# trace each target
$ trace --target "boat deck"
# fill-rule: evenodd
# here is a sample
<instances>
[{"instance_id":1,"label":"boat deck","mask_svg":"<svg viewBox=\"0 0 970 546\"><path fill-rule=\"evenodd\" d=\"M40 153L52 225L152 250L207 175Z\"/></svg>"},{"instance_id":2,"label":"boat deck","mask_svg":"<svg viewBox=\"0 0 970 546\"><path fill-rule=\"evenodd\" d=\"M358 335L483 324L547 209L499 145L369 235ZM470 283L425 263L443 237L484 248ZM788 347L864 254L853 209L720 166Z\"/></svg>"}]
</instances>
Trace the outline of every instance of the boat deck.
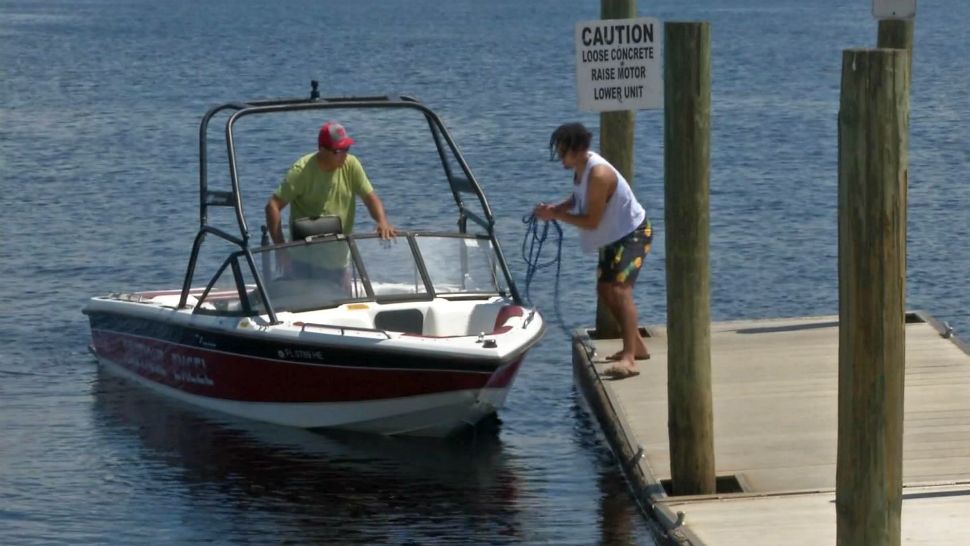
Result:
<instances>
[{"instance_id":1,"label":"boat deck","mask_svg":"<svg viewBox=\"0 0 970 546\"><path fill-rule=\"evenodd\" d=\"M670 477L667 410L665 327L651 327L646 341L653 358L640 364L642 375L614 382L598 376L610 364L589 359L580 342L573 343L576 380L641 499L673 535L691 543L719 545L836 544L835 494L838 368L838 317L803 318L723 322L711 324L712 371L716 474L736 477L744 492L712 496L668 497L658 483ZM926 314L910 314L906 329L906 352L902 539L907 544L962 544L970 534L970 356L960 339L940 335L946 330ZM610 354L619 348L619 340L591 340L598 356ZM684 513L683 525L676 526L678 512Z\"/></svg>"}]
</instances>

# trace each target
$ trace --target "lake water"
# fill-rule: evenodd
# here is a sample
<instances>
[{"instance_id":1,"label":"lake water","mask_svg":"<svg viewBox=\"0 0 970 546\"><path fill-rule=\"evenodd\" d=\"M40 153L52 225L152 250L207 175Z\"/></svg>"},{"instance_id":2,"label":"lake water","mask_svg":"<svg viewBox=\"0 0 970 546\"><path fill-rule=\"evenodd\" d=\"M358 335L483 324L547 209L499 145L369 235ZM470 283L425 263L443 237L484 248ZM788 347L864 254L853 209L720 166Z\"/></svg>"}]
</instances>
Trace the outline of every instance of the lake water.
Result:
<instances>
[{"instance_id":1,"label":"lake water","mask_svg":"<svg viewBox=\"0 0 970 546\"><path fill-rule=\"evenodd\" d=\"M487 193L511 267L521 280L522 217L537 201L563 198L570 190L567 173L548 159L548 133L562 121L579 120L596 129L599 117L576 110L573 32L576 22L599 18L598 1L319 2L80 0L0 0L0 183L5 211L0 256L0 542L6 544L652 544L649 527L634 507L620 473L573 389L567 336L554 326L528 357L495 430L452 442L315 434L233 421L168 402L102 375L86 349L90 333L80 309L92 294L180 285L197 222L197 131L202 113L213 104L242 99L305 96L310 79L319 79L324 95L401 93L418 97L440 114ZM712 24L712 315L718 319L837 314L837 121L841 50L875 45L876 28L868 2L768 0L679 2L664 0L640 5L639 14L666 20L709 20ZM967 183L970 69L964 32L970 4L956 0L921 3L916 28L910 139L908 305L950 322L959 334L970 327L970 187ZM662 112L637 114L635 188L654 222L658 236L635 292L643 324L665 322ZM395 225L419 228L423 219L450 221L454 212L439 200L443 188L407 187L377 166L381 158L406 168L408 157L368 157L368 143L356 147ZM575 233L567 229L562 272L564 322L571 327L593 322L593 262L579 252ZM247 188L250 228L261 225L260 207L292 159L313 147L315 133L307 128L305 146L284 157L258 156ZM532 284L532 298L551 321L555 294L550 272Z\"/></svg>"}]
</instances>

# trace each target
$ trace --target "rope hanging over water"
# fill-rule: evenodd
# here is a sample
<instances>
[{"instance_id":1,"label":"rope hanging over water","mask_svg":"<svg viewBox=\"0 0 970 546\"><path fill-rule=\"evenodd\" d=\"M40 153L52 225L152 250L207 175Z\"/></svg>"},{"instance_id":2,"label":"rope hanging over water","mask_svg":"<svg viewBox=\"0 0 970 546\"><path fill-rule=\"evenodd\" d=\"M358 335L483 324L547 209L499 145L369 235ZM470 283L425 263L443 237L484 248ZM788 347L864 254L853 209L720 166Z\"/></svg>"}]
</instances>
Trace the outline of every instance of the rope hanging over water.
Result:
<instances>
[{"instance_id":1,"label":"rope hanging over water","mask_svg":"<svg viewBox=\"0 0 970 546\"><path fill-rule=\"evenodd\" d=\"M541 228L535 215L531 213L522 217L522 222L528 226L522 244L522 256L527 265L526 271L524 297L529 305L535 307L532 301L530 292L531 284L538 271L555 266L554 294L554 312L556 316L556 321L567 337L571 337L571 330L565 323L562 316L559 293L560 287L561 260L563 232L559 223L554 220L544 222ZM545 261L541 261L542 248L549 236L550 226L555 230L556 253L554 257Z\"/></svg>"}]
</instances>

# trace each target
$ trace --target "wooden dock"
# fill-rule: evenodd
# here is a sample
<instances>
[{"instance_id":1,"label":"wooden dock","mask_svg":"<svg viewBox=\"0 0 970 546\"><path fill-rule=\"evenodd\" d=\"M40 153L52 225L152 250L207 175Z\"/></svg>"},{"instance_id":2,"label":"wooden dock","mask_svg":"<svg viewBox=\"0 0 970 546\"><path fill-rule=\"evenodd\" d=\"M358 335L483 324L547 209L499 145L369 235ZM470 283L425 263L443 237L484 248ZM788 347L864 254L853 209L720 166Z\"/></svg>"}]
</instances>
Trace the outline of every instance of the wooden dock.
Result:
<instances>
[{"instance_id":1,"label":"wooden dock","mask_svg":"<svg viewBox=\"0 0 970 546\"><path fill-rule=\"evenodd\" d=\"M646 340L652 358L640 363L642 374L615 382L598 374L611 364L598 359L619 349L620 340L591 340L585 331L573 337L574 378L628 479L636 499L660 525L670 543L706 545L823 545L836 543L836 513L835 504L838 392L838 316L712 323L711 352L714 411L715 462L719 488L718 495L668 497L663 485L670 475L665 327L648 327ZM970 353L967 346L928 314L917 312L907 314L902 523L903 544L966 544L970 539Z\"/></svg>"}]
</instances>

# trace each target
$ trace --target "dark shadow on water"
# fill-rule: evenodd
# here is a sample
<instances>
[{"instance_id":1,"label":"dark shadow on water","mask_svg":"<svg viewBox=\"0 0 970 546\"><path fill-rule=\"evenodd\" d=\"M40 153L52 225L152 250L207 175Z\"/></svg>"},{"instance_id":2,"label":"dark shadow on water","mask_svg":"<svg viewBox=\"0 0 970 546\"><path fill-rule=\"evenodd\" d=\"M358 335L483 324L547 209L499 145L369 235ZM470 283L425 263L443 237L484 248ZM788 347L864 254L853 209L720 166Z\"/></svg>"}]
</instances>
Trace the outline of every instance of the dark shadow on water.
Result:
<instances>
[{"instance_id":1,"label":"dark shadow on water","mask_svg":"<svg viewBox=\"0 0 970 546\"><path fill-rule=\"evenodd\" d=\"M592 417L581 394L574 387L572 393L574 402L570 408L577 426L573 428L575 442L587 452L592 460L594 470L597 474L597 484L599 491L599 506L600 546L618 546L651 545L656 544L659 529L642 514L618 465L596 422Z\"/></svg>"},{"instance_id":2,"label":"dark shadow on water","mask_svg":"<svg viewBox=\"0 0 970 546\"><path fill-rule=\"evenodd\" d=\"M513 544L523 542L518 505L519 482L495 430L479 429L451 439L392 438L367 434L313 432L226 418L172 401L99 370L94 387L95 422L103 440L126 452L135 486L148 489L171 488L176 508L212 512L212 518L236 517L248 540L273 535L273 543L407 544L438 543L474 543ZM227 537L196 537L219 542ZM160 466L173 471L145 472Z\"/></svg>"}]
</instances>

